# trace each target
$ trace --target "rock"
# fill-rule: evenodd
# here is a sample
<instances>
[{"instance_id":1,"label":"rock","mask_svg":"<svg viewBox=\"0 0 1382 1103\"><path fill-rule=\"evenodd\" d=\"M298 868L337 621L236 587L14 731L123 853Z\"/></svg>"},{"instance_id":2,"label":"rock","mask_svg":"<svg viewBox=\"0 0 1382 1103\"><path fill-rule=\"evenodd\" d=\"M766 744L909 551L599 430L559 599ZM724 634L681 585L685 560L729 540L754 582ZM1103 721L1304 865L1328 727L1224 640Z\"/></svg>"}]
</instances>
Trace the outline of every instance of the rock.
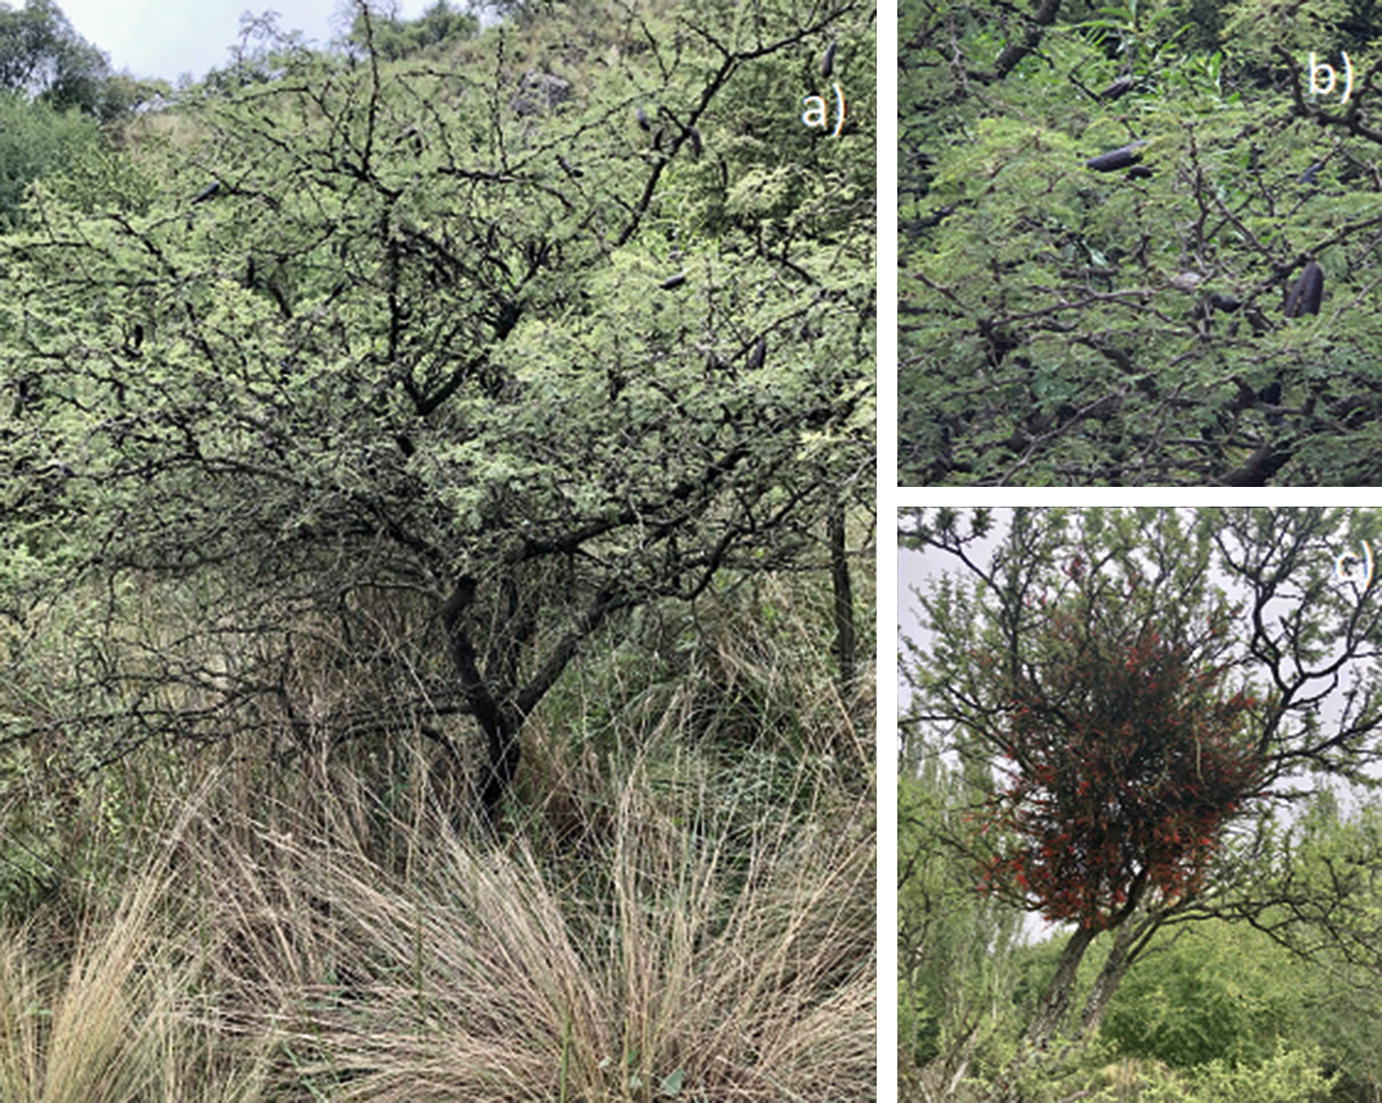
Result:
<instances>
[{"instance_id":1,"label":"rock","mask_svg":"<svg viewBox=\"0 0 1382 1103\"><path fill-rule=\"evenodd\" d=\"M518 89L510 99L510 108L521 117L548 113L572 97L572 86L569 82L553 74L528 69L522 76Z\"/></svg>"}]
</instances>

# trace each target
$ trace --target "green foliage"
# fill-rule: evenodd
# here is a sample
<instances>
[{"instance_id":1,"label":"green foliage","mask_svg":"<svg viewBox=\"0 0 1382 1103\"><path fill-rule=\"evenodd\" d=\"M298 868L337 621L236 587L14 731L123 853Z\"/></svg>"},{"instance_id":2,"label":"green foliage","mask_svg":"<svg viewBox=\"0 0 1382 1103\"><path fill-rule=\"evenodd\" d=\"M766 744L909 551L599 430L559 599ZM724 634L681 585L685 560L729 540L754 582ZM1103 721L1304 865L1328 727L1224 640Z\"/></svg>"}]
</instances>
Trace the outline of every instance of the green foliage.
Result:
<instances>
[{"instance_id":1,"label":"green foliage","mask_svg":"<svg viewBox=\"0 0 1382 1103\"><path fill-rule=\"evenodd\" d=\"M1125 6L1064 5L1049 25L1005 4L918 3L903 6L900 84L900 465L903 481L921 483L1162 484L1375 483L1379 369L1369 350L1382 340L1367 273L1376 263L1373 207L1379 138L1333 98L1303 95L1307 52L1338 67L1347 48L1360 75L1373 63L1372 10L1366 3L1228 5L1156 1ZM1320 316L1286 318L1284 296L1312 257L1326 273ZM1094 172L1084 162L1135 140L1146 142L1132 171ZM1124 77L1121 94L1104 94Z\"/></svg>"},{"instance_id":2,"label":"green foliage","mask_svg":"<svg viewBox=\"0 0 1382 1103\"><path fill-rule=\"evenodd\" d=\"M1156 1066L1134 1067L1131 1076L1116 1068L1110 1076L1119 1086L1091 1097L1098 1100L1115 1101L1135 1100L1139 1103L1326 1103L1336 1079L1320 1072L1321 1053L1314 1049L1292 1049L1283 1046L1258 1062L1240 1064L1215 1060L1187 1075L1177 1074Z\"/></svg>"},{"instance_id":3,"label":"green foliage","mask_svg":"<svg viewBox=\"0 0 1382 1103\"><path fill-rule=\"evenodd\" d=\"M1001 1010L1011 1003L1018 976L1014 966L1023 913L998 899L979 895L974 884L974 861L960 843L967 830L962 808L978 795L973 777L967 784L959 771L949 768L937 757L908 762L898 782L899 942L899 1043L902 1060L922 1067L939 1058L962 1053L992 1067L1008 1036L1016 1033L1016 1022Z\"/></svg>"},{"instance_id":4,"label":"green foliage","mask_svg":"<svg viewBox=\"0 0 1382 1103\"><path fill-rule=\"evenodd\" d=\"M22 476L0 489L6 546L23 552L0 586L8 610L34 609L24 589L69 564L84 585L122 575L196 608L179 640L114 639L103 626L134 619L133 590L108 589L79 670L90 721L121 747L149 725L140 684L161 683L154 727L181 738L226 723L217 703L257 727L286 707L303 735L335 726L375 732L407 717L470 714L488 739L495 772L486 800L496 801L517 763L516 732L591 636L649 603L696 598L725 572L822 565L824 518L871 496L872 143L859 132L816 144L787 110L770 115L756 83L837 33L862 43L869 24L861 6L805 18L785 3L751 30L727 15L686 15L703 33L686 39L672 18L638 22L663 52L627 50L618 8L583 11L584 27L537 69L528 55L553 29L493 29L447 68L316 56L289 43L251 83L212 83L185 108L196 145L140 148L132 178L94 196L76 177L44 196L41 227L0 247L20 293L0 308L0 379L22 429L0 441L5 464ZM337 664L384 692L371 619L388 594L409 626L390 707L308 719L283 676L264 677L263 664L338 641ZM765 210L717 217L751 159L797 181ZM767 119L793 139L738 153L746 118ZM239 649L209 678L199 655L234 637L264 650ZM658 122L655 134L634 121L643 104ZM368 42L376 22L364 7L357 12ZM796 155L826 146L803 172ZM586 65L599 48L618 64Z\"/></svg>"},{"instance_id":5,"label":"green foliage","mask_svg":"<svg viewBox=\"0 0 1382 1103\"><path fill-rule=\"evenodd\" d=\"M0 89L43 100L59 112L74 107L91 114L98 114L104 80L109 76L109 63L104 54L77 35L67 18L52 0L25 0L23 8L16 10L8 3L0 4Z\"/></svg>"},{"instance_id":6,"label":"green foliage","mask_svg":"<svg viewBox=\"0 0 1382 1103\"><path fill-rule=\"evenodd\" d=\"M1184 927L1151 948L1138 968L1132 971L1111 1002L1101 1037L1119 1053L1157 1059L1174 1068L1183 1069L1216 1061L1230 1066L1257 1065L1273 1057L1279 1044L1314 1037L1305 1009L1312 994L1311 968L1253 929L1215 922Z\"/></svg>"},{"instance_id":7,"label":"green foliage","mask_svg":"<svg viewBox=\"0 0 1382 1103\"><path fill-rule=\"evenodd\" d=\"M79 168L99 155L99 136L95 123L74 113L62 114L42 102L30 102L12 93L0 93L0 226L13 227L23 223L22 207L28 186L41 177Z\"/></svg>"},{"instance_id":8,"label":"green foliage","mask_svg":"<svg viewBox=\"0 0 1382 1103\"><path fill-rule=\"evenodd\" d=\"M368 41L372 41L375 52L383 59L394 60L434 50L475 34L480 24L474 15L451 7L447 0L436 1L416 19L408 20L397 17L375 16L372 28L367 28L363 17L357 13L347 40L357 50L367 50Z\"/></svg>"}]
</instances>

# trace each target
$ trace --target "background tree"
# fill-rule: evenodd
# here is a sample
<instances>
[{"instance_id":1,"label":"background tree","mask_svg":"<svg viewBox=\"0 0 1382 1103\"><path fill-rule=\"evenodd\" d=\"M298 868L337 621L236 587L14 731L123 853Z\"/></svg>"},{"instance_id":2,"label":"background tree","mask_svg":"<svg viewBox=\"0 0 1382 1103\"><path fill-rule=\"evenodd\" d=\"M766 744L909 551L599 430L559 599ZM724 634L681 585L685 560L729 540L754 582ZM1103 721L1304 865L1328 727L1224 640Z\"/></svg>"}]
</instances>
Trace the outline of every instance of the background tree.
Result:
<instances>
[{"instance_id":1,"label":"background tree","mask_svg":"<svg viewBox=\"0 0 1382 1103\"><path fill-rule=\"evenodd\" d=\"M1001 1067L1011 1054L1011 1037L1017 1032L1012 1009L1023 914L1011 901L995 894L982 895L973 891L974 860L965 843L988 791L987 779L970 777L913 741L900 774L898 798L899 1084L927 1100L951 1099L974 1070Z\"/></svg>"},{"instance_id":2,"label":"background tree","mask_svg":"<svg viewBox=\"0 0 1382 1103\"><path fill-rule=\"evenodd\" d=\"M80 37L57 5L50 0L26 0L22 9L15 9L8 3L0 4L0 87L44 102L59 112L74 107L96 115L104 82L110 77L109 61L103 53Z\"/></svg>"},{"instance_id":3,"label":"background tree","mask_svg":"<svg viewBox=\"0 0 1382 1103\"><path fill-rule=\"evenodd\" d=\"M168 89L163 82L138 80L127 74L111 74L106 56L78 36L59 8L48 0L29 0L21 10L0 2L0 229L19 225L26 188L38 178L77 175L92 190L100 191L103 177L112 176L112 190L119 190L129 171L114 148L118 140L108 124L130 117L136 108Z\"/></svg>"},{"instance_id":4,"label":"background tree","mask_svg":"<svg viewBox=\"0 0 1382 1103\"><path fill-rule=\"evenodd\" d=\"M4 308L4 385L17 415L0 448L19 478L5 484L6 610L19 621L44 610L52 587L106 586L62 723L101 731L103 761L156 734L189 735L231 709L248 728L285 717L306 745L418 725L461 764L469 717L487 744L481 799L492 815L517 768L521 726L592 636L663 600L694 600L730 572L825 564L825 519L851 501L871 501L871 146L860 132L827 147L798 125L781 101L755 98L760 84L789 88L804 59L837 35L865 73L870 21L861 5L807 11L783 4L752 27L712 14L585 9L561 48L499 29L459 48L454 66L390 64L374 50L361 64L287 50L281 79L208 94L189 110L199 141L174 151L146 214L109 209L89 217L51 196L41 201L41 228L3 247L20 292ZM201 611L178 639L113 638L104 630L154 587L195 595ZM293 657L331 647L353 693L327 716L309 710ZM746 160L775 161L784 184L751 221L740 177ZM636 35L648 47L608 70L586 64L587 50ZM207 641L235 653L208 669ZM375 16L357 8L368 47Z\"/></svg>"},{"instance_id":5,"label":"background tree","mask_svg":"<svg viewBox=\"0 0 1382 1103\"><path fill-rule=\"evenodd\" d=\"M372 40L374 51L382 58L393 60L445 45L453 40L474 35L480 24L474 15L454 8L445 0L438 0L413 21L379 14L368 27L362 14L357 14L347 39L355 49L368 52Z\"/></svg>"},{"instance_id":6,"label":"background tree","mask_svg":"<svg viewBox=\"0 0 1382 1103\"><path fill-rule=\"evenodd\" d=\"M975 888L982 869L1005 899L1077 924L1025 1025L1028 1040L1041 1045L1067 1026L1081 962L1103 929L1113 932L1107 955L1085 988L1077 1033L1096 1029L1128 969L1150 950L1158 930L1211 916L1290 923L1286 896L1265 879L1278 810L1306 796L1305 775L1363 778L1378 757L1379 695L1374 681L1379 625L1376 591L1335 573L1337 551L1373 534L1376 515L1320 511L1206 510L1191 516L1160 510L1016 511L990 555L976 553L994 537L992 515L978 510L968 523L944 509L934 514L906 513L899 535L905 544L953 555L965 578L944 575L918 598L930 639L910 646L905 666L917 697L903 720L907 738L945 748L988 781L990 808L954 846L971 857ZM1304 896L1323 909L1344 904L1344 885L1318 879Z\"/></svg>"},{"instance_id":7,"label":"background tree","mask_svg":"<svg viewBox=\"0 0 1382 1103\"><path fill-rule=\"evenodd\" d=\"M1376 265L1379 227L1374 210L1379 135L1365 124L1376 22L1368 3L1286 12L1268 3L1183 3L1178 0L1112 7L1084 2L956 5L925 1L902 6L900 30L900 469L902 482L1072 485L1373 483L1378 477L1377 310L1367 273ZM1343 49L1359 64L1355 96L1348 105L1307 95L1307 54L1337 62ZM1324 278L1319 312L1286 310L1288 297L1314 263ZM1102 157L1121 149L1121 167Z\"/></svg>"}]
</instances>

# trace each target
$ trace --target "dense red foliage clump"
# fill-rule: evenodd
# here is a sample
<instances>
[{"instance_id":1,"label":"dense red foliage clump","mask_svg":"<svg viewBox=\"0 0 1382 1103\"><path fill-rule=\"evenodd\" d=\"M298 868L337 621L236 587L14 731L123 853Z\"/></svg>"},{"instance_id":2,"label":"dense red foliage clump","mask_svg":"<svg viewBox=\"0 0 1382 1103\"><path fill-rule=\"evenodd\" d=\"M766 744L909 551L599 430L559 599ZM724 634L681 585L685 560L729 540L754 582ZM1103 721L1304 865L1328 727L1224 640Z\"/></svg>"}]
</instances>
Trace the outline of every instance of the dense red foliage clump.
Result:
<instances>
[{"instance_id":1,"label":"dense red foliage clump","mask_svg":"<svg viewBox=\"0 0 1382 1103\"><path fill-rule=\"evenodd\" d=\"M1055 613L1053 661L1042 669L1040 679L1021 679L1012 687L1005 749L1008 782L995 797L993 823L1010 830L1017 842L989 862L984 872L985 887L998 882L1017 889L1050 920L1072 920L1099 931L1119 920L1132 894L1154 886L1170 899L1200 887L1222 825L1261 784L1260 758L1241 733L1244 717L1258 703L1243 692L1220 696L1224 667L1197 669L1188 651L1145 628L1137 640L1119 648L1093 640L1068 614Z\"/></svg>"}]
</instances>

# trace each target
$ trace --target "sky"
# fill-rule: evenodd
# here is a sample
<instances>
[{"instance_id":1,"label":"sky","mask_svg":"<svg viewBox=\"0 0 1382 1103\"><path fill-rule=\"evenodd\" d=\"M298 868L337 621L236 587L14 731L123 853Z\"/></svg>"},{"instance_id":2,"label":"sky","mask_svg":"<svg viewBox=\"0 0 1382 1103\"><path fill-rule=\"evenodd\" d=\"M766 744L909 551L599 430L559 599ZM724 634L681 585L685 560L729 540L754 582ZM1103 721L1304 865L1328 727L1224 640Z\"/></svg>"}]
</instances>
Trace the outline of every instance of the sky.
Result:
<instances>
[{"instance_id":1,"label":"sky","mask_svg":"<svg viewBox=\"0 0 1382 1103\"><path fill-rule=\"evenodd\" d=\"M226 64L231 59L230 48L239 41L241 13L259 15L267 11L279 12L281 30L301 30L314 45L321 47L348 27L349 0L131 0L58 0L58 5L80 36L107 54L115 71L129 70L136 78L158 77L173 82L184 72L200 78L211 68ZM417 18L433 0L402 0L398 7L403 18Z\"/></svg>"}]
</instances>

